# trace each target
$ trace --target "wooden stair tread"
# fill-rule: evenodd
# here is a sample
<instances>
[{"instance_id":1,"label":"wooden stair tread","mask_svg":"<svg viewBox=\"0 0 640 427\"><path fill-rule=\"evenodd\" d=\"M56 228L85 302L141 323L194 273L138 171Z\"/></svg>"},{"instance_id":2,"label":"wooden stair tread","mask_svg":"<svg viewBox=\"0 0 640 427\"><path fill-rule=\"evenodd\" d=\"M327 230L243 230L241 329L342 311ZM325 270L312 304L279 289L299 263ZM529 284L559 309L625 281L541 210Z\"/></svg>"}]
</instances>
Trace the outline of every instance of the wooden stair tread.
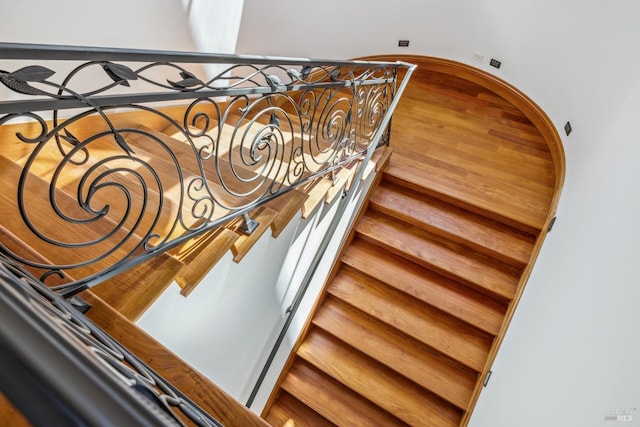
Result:
<instances>
[{"instance_id":1,"label":"wooden stair tread","mask_svg":"<svg viewBox=\"0 0 640 427\"><path fill-rule=\"evenodd\" d=\"M107 182L122 186L129 190L127 194L112 185L103 185L91 195L90 206L96 210L109 206L109 217L118 219L127 214L133 223L140 217L139 227L143 230L148 230L153 226L153 232L163 236L170 234L175 229L177 217L182 210L182 216L186 224L192 225L195 220L191 220L191 214L179 205L181 191L175 170L170 164L136 147L137 156L129 157L124 154L121 148L117 146L111 137L101 137L88 144L89 155L86 159L79 153L73 159L83 163L78 167L67 166L58 177L56 186L63 192L77 197L79 182L87 177L89 182L97 179L100 174L104 176L99 180L103 184ZM40 177L45 181L51 181L58 165L64 160L55 144L47 144L38 154L37 159L30 168L30 172ZM139 160L152 163L160 174L164 195L161 199L155 177L147 168L142 166ZM86 198L88 186L85 182L85 188L81 197ZM16 161L22 168L26 158ZM95 168L90 175L86 174L90 168ZM144 193L140 181L145 183ZM97 165L101 161L105 161L105 165ZM135 171L136 177L130 171ZM142 212L143 206L146 212Z\"/></svg>"},{"instance_id":2,"label":"wooden stair tread","mask_svg":"<svg viewBox=\"0 0 640 427\"><path fill-rule=\"evenodd\" d=\"M548 201L541 201L539 196L521 188L516 187L507 182L496 184L496 180L490 180L475 174L471 177L465 169L457 166L453 170L451 165L441 164L436 160L432 160L430 164L406 157L402 157L395 152L385 170L385 178L389 180L427 194L484 216L503 222L530 234L536 234L543 228L546 218Z\"/></svg>"},{"instance_id":3,"label":"wooden stair tread","mask_svg":"<svg viewBox=\"0 0 640 427\"><path fill-rule=\"evenodd\" d=\"M428 155L441 161L452 164L459 163L460 159L464 160L466 169L471 173L486 177L490 176L495 179L507 182L545 198L550 196L554 182L553 171L549 159L542 159L536 156L518 152L488 143L480 145L471 141L462 141L454 143L445 138L438 138L437 141L432 141ZM514 160L522 160L518 164Z\"/></svg>"},{"instance_id":4,"label":"wooden stair tread","mask_svg":"<svg viewBox=\"0 0 640 427\"><path fill-rule=\"evenodd\" d=\"M249 215L252 219L260 223L250 236L243 233L239 230L244 221L242 217L238 218L230 224L226 226L240 236L233 243L231 249L235 262L240 262L243 258L264 233L264 232L270 228L272 223L279 214L275 211L265 206L261 206L250 212Z\"/></svg>"},{"instance_id":5,"label":"wooden stair tread","mask_svg":"<svg viewBox=\"0 0 640 427\"><path fill-rule=\"evenodd\" d=\"M4 426L19 427L31 427L32 425L21 411L13 405L13 404L4 394L0 393L0 425Z\"/></svg>"},{"instance_id":6,"label":"wooden stair tread","mask_svg":"<svg viewBox=\"0 0 640 427\"><path fill-rule=\"evenodd\" d=\"M437 310L433 309L421 302L403 293L390 288L370 277L343 266L334 278L327 291L331 295L408 335L460 363L478 372L482 371L492 340L489 335Z\"/></svg>"},{"instance_id":7,"label":"wooden stair tread","mask_svg":"<svg viewBox=\"0 0 640 427\"><path fill-rule=\"evenodd\" d=\"M308 195L303 191L294 189L271 200L264 205L265 206L277 212L277 216L271 224L272 235L276 239L293 218L301 209L308 197Z\"/></svg>"},{"instance_id":8,"label":"wooden stair tread","mask_svg":"<svg viewBox=\"0 0 640 427\"><path fill-rule=\"evenodd\" d=\"M283 140L278 138L277 148L271 150L273 155L278 157L276 163L274 158L269 160L274 167L263 168L260 160L251 166L253 156L252 149L259 136L264 136L265 127L269 123L260 123L265 120L259 120L253 123L238 124L237 128L229 122L239 117L227 117L227 122L220 125L214 123L210 124L210 130L200 137L191 137L191 143L182 131L169 133L169 137L181 142L184 146L202 149L207 145L206 153L210 152L214 145L218 161L216 169L223 175L223 180L230 182L234 181L233 170L244 177L253 176L269 177L277 182L283 182L287 180L287 176L290 172L289 165L294 158L294 149L292 141L300 140L300 134L281 127L279 135L287 138ZM236 182L233 190L239 192L243 185L245 185L245 191L253 188L251 183ZM199 129L194 129L194 135L203 132ZM204 144L200 143L198 139L204 139ZM170 129L166 129L163 133L167 134ZM204 164L211 163L205 159ZM258 150L257 156L262 157ZM233 168L228 166L233 163Z\"/></svg>"},{"instance_id":9,"label":"wooden stair tread","mask_svg":"<svg viewBox=\"0 0 640 427\"><path fill-rule=\"evenodd\" d=\"M126 134L125 139L135 152L136 156L144 158L151 164L160 176L162 183L166 182L170 190L184 195L183 197L186 201L191 185L203 176L207 177L207 183L214 196L221 205L217 210L224 211L228 209L244 205L250 201L246 196L235 196L224 189L218 180L214 171L207 169L207 163L199 161L199 156L194 147L170 137L161 132L141 127L137 132ZM253 188L251 185L234 179L233 181L226 181L232 191L242 194ZM165 150L152 150L153 146L149 142L154 140L147 135L151 135L166 144L170 153ZM222 171L230 169L222 158L218 170L225 177L232 176ZM179 182L178 165L183 175L183 181ZM254 173L241 170L249 177L255 177ZM224 212L220 212L216 217L221 217Z\"/></svg>"},{"instance_id":10,"label":"wooden stair tread","mask_svg":"<svg viewBox=\"0 0 640 427\"><path fill-rule=\"evenodd\" d=\"M344 304L330 297L314 317L313 324L329 333L358 350L463 410L467 408L478 374L467 369L415 340L378 321L362 312Z\"/></svg>"},{"instance_id":11,"label":"wooden stair tread","mask_svg":"<svg viewBox=\"0 0 640 427\"><path fill-rule=\"evenodd\" d=\"M493 106L485 100L466 102L462 105L441 94L428 93L420 99L406 99L407 103L421 112L420 116L416 121L409 118L399 119L402 123L410 120L414 122L417 128L417 134L422 133L424 138L433 139L442 142L448 142L449 147L477 145L481 144L494 145L503 142L495 138L503 137L510 142L529 146L539 152L531 154L549 161L551 156L542 136L530 122L523 124L524 116L511 112L507 115L502 107ZM426 101L436 104L425 109L422 104ZM464 134L464 140L454 138ZM464 119L459 118L462 112Z\"/></svg>"},{"instance_id":12,"label":"wooden stair tread","mask_svg":"<svg viewBox=\"0 0 640 427\"><path fill-rule=\"evenodd\" d=\"M180 259L185 265L178 273L175 279L181 289L180 293L185 297L189 295L204 278L207 274L233 245L235 241L239 238L238 234L224 227L220 227L217 229L207 233L199 238L193 239L181 247L175 254L176 258Z\"/></svg>"},{"instance_id":13,"label":"wooden stair tread","mask_svg":"<svg viewBox=\"0 0 640 427\"><path fill-rule=\"evenodd\" d=\"M393 184L383 182L376 190L370 200L370 205L377 210L411 224L449 239L507 263L522 268L529 262L534 244L534 237L526 234L507 226L452 205L441 202L426 195L403 188Z\"/></svg>"},{"instance_id":14,"label":"wooden stair tread","mask_svg":"<svg viewBox=\"0 0 640 427\"><path fill-rule=\"evenodd\" d=\"M180 207L170 199L162 201L157 192L151 188L146 188L146 196L144 191L129 191L126 195L117 185L128 189L137 188L138 183L132 182L125 172L110 173L108 180L115 185L106 185L93 193L88 201L89 206L96 211L108 207L110 216L114 218L122 218L126 216L140 222L137 226L131 221L131 227L135 226L143 232L151 230L160 235L168 235L174 226L175 218ZM60 188L65 194L73 195L78 193L78 181L71 181ZM96 174L108 173L109 168L105 166L100 166L95 169ZM81 198L88 199L87 194L83 194ZM123 225L127 228L128 223ZM160 207L162 202L162 212Z\"/></svg>"},{"instance_id":15,"label":"wooden stair tread","mask_svg":"<svg viewBox=\"0 0 640 427\"><path fill-rule=\"evenodd\" d=\"M450 279L360 239L355 239L346 251L342 258L342 262L353 268L369 275L391 287L393 287L438 309L495 336L501 328L506 306L498 301Z\"/></svg>"},{"instance_id":16,"label":"wooden stair tread","mask_svg":"<svg viewBox=\"0 0 640 427\"><path fill-rule=\"evenodd\" d=\"M390 371L383 366L333 338L320 330L312 329L297 351L298 356L321 371L325 373L383 409L405 422L412 425L429 425L441 427L452 427L458 425L461 415L459 410L426 391L414 383Z\"/></svg>"},{"instance_id":17,"label":"wooden stair tread","mask_svg":"<svg viewBox=\"0 0 640 427\"><path fill-rule=\"evenodd\" d=\"M309 196L305 192L294 188L285 194L273 199L264 205L279 213L271 224L272 232L273 237L277 237L284 229ZM223 144L218 146L219 165L223 166L216 169L223 174L222 179L225 183L235 179L231 170L228 159L223 155L228 153L229 144ZM235 129L224 125L219 130L216 126L216 131L210 131L209 136L215 141L231 141ZM275 178L277 182L281 182L288 170L287 162L283 162L280 172L275 173L269 173L266 175ZM191 147L183 133L179 132L173 136L164 138L171 138L182 143L184 150ZM256 186L253 184L240 182L233 187L234 191L250 191ZM234 168L244 177L252 175L257 175L253 172L238 166L234 162ZM257 133L253 132L244 125L237 130L241 133L246 131L251 138L255 137ZM241 147L234 146L233 150L237 152ZM208 162L204 161L204 167L208 166Z\"/></svg>"},{"instance_id":18,"label":"wooden stair tread","mask_svg":"<svg viewBox=\"0 0 640 427\"><path fill-rule=\"evenodd\" d=\"M327 190L325 197L325 203L330 204L335 200L338 195L342 194L342 192L347 190L349 184L353 174L353 169L346 167L339 170L336 174L331 186Z\"/></svg>"},{"instance_id":19,"label":"wooden stair tread","mask_svg":"<svg viewBox=\"0 0 640 427\"><path fill-rule=\"evenodd\" d=\"M316 179L307 193L308 197L302 208L302 217L305 219L311 215L319 204L326 200L326 192L332 187L333 183L329 177L324 176Z\"/></svg>"},{"instance_id":20,"label":"wooden stair tread","mask_svg":"<svg viewBox=\"0 0 640 427\"><path fill-rule=\"evenodd\" d=\"M134 322L141 316L170 285L184 266L180 260L166 253L162 253L132 268L126 270L92 288L93 292L128 319Z\"/></svg>"},{"instance_id":21,"label":"wooden stair tread","mask_svg":"<svg viewBox=\"0 0 640 427\"><path fill-rule=\"evenodd\" d=\"M172 282L184 264L179 260L166 253L161 254L106 280L94 287L96 294L130 320L134 321L147 310ZM97 260L88 265L70 269L65 272L77 278L83 278L99 272L109 267L132 251L141 252L136 247L142 239L124 228L119 229L105 241L80 248L66 248L51 244L35 236L22 221L15 221L12 225L11 235L14 239L7 238L8 242L18 240L32 251L30 259L34 261L40 257L47 259L49 265L67 265L84 260ZM28 203L33 204L45 220L38 223L38 228L48 237L56 236L60 239L68 239L73 237L75 242L91 242L108 235L117 225L107 217L87 224L74 224L61 219L53 212L47 198L41 196L47 194L49 184L37 176L30 175L27 182ZM88 215L78 204L77 200L64 192L56 190L56 203L66 215L80 217ZM17 174L19 169L18 165L0 155L0 167L4 173ZM17 200L3 199L1 209L11 211ZM125 240L126 242L121 248L101 259L102 255L112 250L116 243ZM33 252L38 253L38 258L32 258ZM12 193L1 192L11 198ZM47 280L48 285L58 284ZM50 277L55 280L56 275Z\"/></svg>"},{"instance_id":22,"label":"wooden stair tread","mask_svg":"<svg viewBox=\"0 0 640 427\"><path fill-rule=\"evenodd\" d=\"M345 426L370 426L374 425L395 426L405 426L407 425L333 379L315 369L299 358L289 371L282 384L282 388L322 416L336 425Z\"/></svg>"},{"instance_id":23,"label":"wooden stair tread","mask_svg":"<svg viewBox=\"0 0 640 427\"><path fill-rule=\"evenodd\" d=\"M353 172L339 172L339 177L338 181L334 183L330 178L326 176L318 178L315 182L305 187L308 196L302 208L302 217L306 219L314 212L316 207L324 200L327 203L332 202L342 189L341 182L346 177L349 184L358 167L362 165L358 162L353 168ZM393 151L391 147L386 146L376 149L372 156L370 163L365 170L362 179L365 180L374 170L378 171L386 165Z\"/></svg>"},{"instance_id":24,"label":"wooden stair tread","mask_svg":"<svg viewBox=\"0 0 640 427\"><path fill-rule=\"evenodd\" d=\"M0 223L0 242L4 248L16 256L42 265L51 265L51 262L24 242ZM63 273L63 278L56 274L50 275L47 281L48 286L60 285L73 280L67 273ZM27 265L23 267L34 276L39 278L48 271L35 266Z\"/></svg>"},{"instance_id":25,"label":"wooden stair tread","mask_svg":"<svg viewBox=\"0 0 640 427\"><path fill-rule=\"evenodd\" d=\"M359 236L370 242L408 259L475 288L480 291L508 302L514 297L519 278L519 272L515 268L481 255L472 253L456 244L452 243L434 241L433 235L423 230L379 213L370 211L362 217L356 228Z\"/></svg>"},{"instance_id":26,"label":"wooden stair tread","mask_svg":"<svg viewBox=\"0 0 640 427\"><path fill-rule=\"evenodd\" d=\"M142 315L170 284L175 276L183 265L179 260L167 254L160 254L103 282L92 288L94 293L129 320L134 321ZM2 245L16 255L44 265L52 265L49 260L0 225L0 241ZM48 286L61 285L65 282L56 282L57 275L51 275L47 282ZM28 270L38 277L45 271L28 267ZM66 274L66 282L75 280Z\"/></svg>"},{"instance_id":27,"label":"wooden stair tread","mask_svg":"<svg viewBox=\"0 0 640 427\"><path fill-rule=\"evenodd\" d=\"M274 427L332 427L336 425L321 416L293 397L286 392L281 391L278 400L270 409L264 418Z\"/></svg>"}]
</instances>

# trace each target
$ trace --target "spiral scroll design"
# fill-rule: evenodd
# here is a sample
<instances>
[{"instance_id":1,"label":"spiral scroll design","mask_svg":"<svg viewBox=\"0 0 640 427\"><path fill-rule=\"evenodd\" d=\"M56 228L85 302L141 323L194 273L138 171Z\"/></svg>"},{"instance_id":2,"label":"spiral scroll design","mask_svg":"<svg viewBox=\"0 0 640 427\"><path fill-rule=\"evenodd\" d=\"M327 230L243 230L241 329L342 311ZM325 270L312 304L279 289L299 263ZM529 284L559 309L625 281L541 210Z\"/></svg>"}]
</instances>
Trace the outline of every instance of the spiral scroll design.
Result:
<instances>
[{"instance_id":1,"label":"spiral scroll design","mask_svg":"<svg viewBox=\"0 0 640 427\"><path fill-rule=\"evenodd\" d=\"M358 90L357 97L357 120L358 126L356 132L358 144L357 150L365 150L379 128L391 102L392 94L391 88L386 85L378 86L362 87Z\"/></svg>"},{"instance_id":2,"label":"spiral scroll design","mask_svg":"<svg viewBox=\"0 0 640 427\"><path fill-rule=\"evenodd\" d=\"M0 126L24 119L31 121L29 133L21 130L2 144L23 144L27 154L18 161L4 159L3 180L16 183L16 199L3 198L2 217L14 219L10 232L30 245L37 254L33 254L8 241L0 242L0 253L26 267L52 286L67 283L97 283L105 271L122 271L137 260L174 247L290 189L336 169L363 155L372 144L394 96L397 66L264 63L224 65L216 76L198 77L198 66L159 61L133 65L106 60L81 62L58 83L54 71L38 64L10 72L0 70L0 83L27 98L49 99L54 106L49 121L36 112L14 111L0 117ZM186 99L188 103L177 113L145 101ZM126 109L127 114L115 114L116 109ZM136 116L136 124L126 118Z\"/></svg>"}]
</instances>

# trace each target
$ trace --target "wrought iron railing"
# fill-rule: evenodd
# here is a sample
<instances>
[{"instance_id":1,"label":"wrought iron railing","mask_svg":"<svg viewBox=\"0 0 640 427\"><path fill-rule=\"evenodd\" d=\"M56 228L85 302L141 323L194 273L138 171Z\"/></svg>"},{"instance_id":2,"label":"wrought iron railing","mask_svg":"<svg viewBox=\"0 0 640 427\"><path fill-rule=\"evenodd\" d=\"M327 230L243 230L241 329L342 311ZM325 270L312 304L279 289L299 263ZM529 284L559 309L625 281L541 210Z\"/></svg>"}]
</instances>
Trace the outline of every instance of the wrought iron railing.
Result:
<instances>
[{"instance_id":1,"label":"wrought iron railing","mask_svg":"<svg viewBox=\"0 0 640 427\"><path fill-rule=\"evenodd\" d=\"M0 80L8 96L0 104L0 125L15 125L16 133L1 133L0 152L11 146L13 155L2 172L2 181L15 183L14 200L5 201L2 224L21 241L35 242L33 251L22 251L0 241L0 251L5 257L21 265L62 295L70 296L237 217L244 216L249 233L253 226L248 214L254 207L369 155L385 137L401 74L408 64L355 61L333 61L153 51L12 44L0 44ZM16 123L28 121L28 128Z\"/></svg>"},{"instance_id":2,"label":"wrought iron railing","mask_svg":"<svg viewBox=\"0 0 640 427\"><path fill-rule=\"evenodd\" d=\"M68 302L10 260L0 254L0 389L27 419L34 425L78 426L83 425L130 425L177 426L187 424L201 426L220 426L222 425L89 320Z\"/></svg>"}]
</instances>

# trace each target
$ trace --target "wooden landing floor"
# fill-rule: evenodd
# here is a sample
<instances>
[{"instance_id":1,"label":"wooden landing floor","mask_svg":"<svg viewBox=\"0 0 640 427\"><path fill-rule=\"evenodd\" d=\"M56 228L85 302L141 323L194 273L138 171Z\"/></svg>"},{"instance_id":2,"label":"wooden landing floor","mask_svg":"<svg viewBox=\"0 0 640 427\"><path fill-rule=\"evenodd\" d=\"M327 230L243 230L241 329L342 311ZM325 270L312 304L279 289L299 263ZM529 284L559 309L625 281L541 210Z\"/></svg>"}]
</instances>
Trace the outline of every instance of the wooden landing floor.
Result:
<instances>
[{"instance_id":1,"label":"wooden landing floor","mask_svg":"<svg viewBox=\"0 0 640 427\"><path fill-rule=\"evenodd\" d=\"M427 187L453 198L465 201L468 209L503 217L497 219L528 231L542 228L553 193L554 171L551 156L543 137L523 114L502 98L474 83L449 75L418 69L413 75L393 118L391 144L395 148L390 167L394 170L400 169L421 187Z\"/></svg>"}]
</instances>

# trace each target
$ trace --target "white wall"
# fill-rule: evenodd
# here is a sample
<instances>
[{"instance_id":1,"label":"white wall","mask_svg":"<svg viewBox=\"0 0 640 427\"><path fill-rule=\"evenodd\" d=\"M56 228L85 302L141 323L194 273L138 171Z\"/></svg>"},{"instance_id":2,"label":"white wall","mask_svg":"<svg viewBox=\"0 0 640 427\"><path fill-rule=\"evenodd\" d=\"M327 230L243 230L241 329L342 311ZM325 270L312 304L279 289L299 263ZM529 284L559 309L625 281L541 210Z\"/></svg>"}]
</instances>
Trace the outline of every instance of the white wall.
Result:
<instances>
[{"instance_id":1,"label":"white wall","mask_svg":"<svg viewBox=\"0 0 640 427\"><path fill-rule=\"evenodd\" d=\"M4 0L2 4L2 12L0 16L0 41L8 42L54 44L175 50L195 50L182 4L175 0L138 0L134 1L118 0L103 1L69 0L54 1L42 0L9 1Z\"/></svg>"},{"instance_id":2,"label":"white wall","mask_svg":"<svg viewBox=\"0 0 640 427\"><path fill-rule=\"evenodd\" d=\"M189 27L198 51L204 52L227 53L235 53L238 34L244 0L182 0Z\"/></svg>"},{"instance_id":3,"label":"white wall","mask_svg":"<svg viewBox=\"0 0 640 427\"><path fill-rule=\"evenodd\" d=\"M273 333L274 328L282 315L281 298L275 286L286 254L299 221L294 219L280 235L278 239L272 239L269 232L265 233L240 263L235 263L229 251L187 298L181 296L177 285L172 285L138 321L138 325L152 335L230 394L239 399L247 399L243 394L250 385L254 367Z\"/></svg>"},{"instance_id":4,"label":"white wall","mask_svg":"<svg viewBox=\"0 0 640 427\"><path fill-rule=\"evenodd\" d=\"M235 53L243 4L244 0L182 0L187 20L187 25L192 35L196 49L201 52L223 53L230 54ZM205 64L204 68L208 79L213 78L229 66L222 64Z\"/></svg>"},{"instance_id":5,"label":"white wall","mask_svg":"<svg viewBox=\"0 0 640 427\"><path fill-rule=\"evenodd\" d=\"M635 366L640 357L640 285L636 268L640 230L640 196L636 186L640 181L638 123L640 115L640 57L637 50L640 37L640 3L634 0L606 2L599 0L455 0L398 0L394 2L355 0L327 0L306 6L292 0L246 0L238 43L238 53L344 58L381 53L411 53L445 57L493 71L532 97L549 115L559 129L570 119L575 131L564 140L567 159L567 178L556 225L548 238L496 362L489 387L482 394L470 426L474 427L581 426L613 425L603 419L606 411L630 409L634 420L624 425L640 425L640 413L633 413L632 408L640 408L640 374ZM487 64L489 56L503 61L501 70L490 69ZM408 50L395 46L400 38L412 40ZM472 55L476 52L486 55L483 63L474 62Z\"/></svg>"}]
</instances>

